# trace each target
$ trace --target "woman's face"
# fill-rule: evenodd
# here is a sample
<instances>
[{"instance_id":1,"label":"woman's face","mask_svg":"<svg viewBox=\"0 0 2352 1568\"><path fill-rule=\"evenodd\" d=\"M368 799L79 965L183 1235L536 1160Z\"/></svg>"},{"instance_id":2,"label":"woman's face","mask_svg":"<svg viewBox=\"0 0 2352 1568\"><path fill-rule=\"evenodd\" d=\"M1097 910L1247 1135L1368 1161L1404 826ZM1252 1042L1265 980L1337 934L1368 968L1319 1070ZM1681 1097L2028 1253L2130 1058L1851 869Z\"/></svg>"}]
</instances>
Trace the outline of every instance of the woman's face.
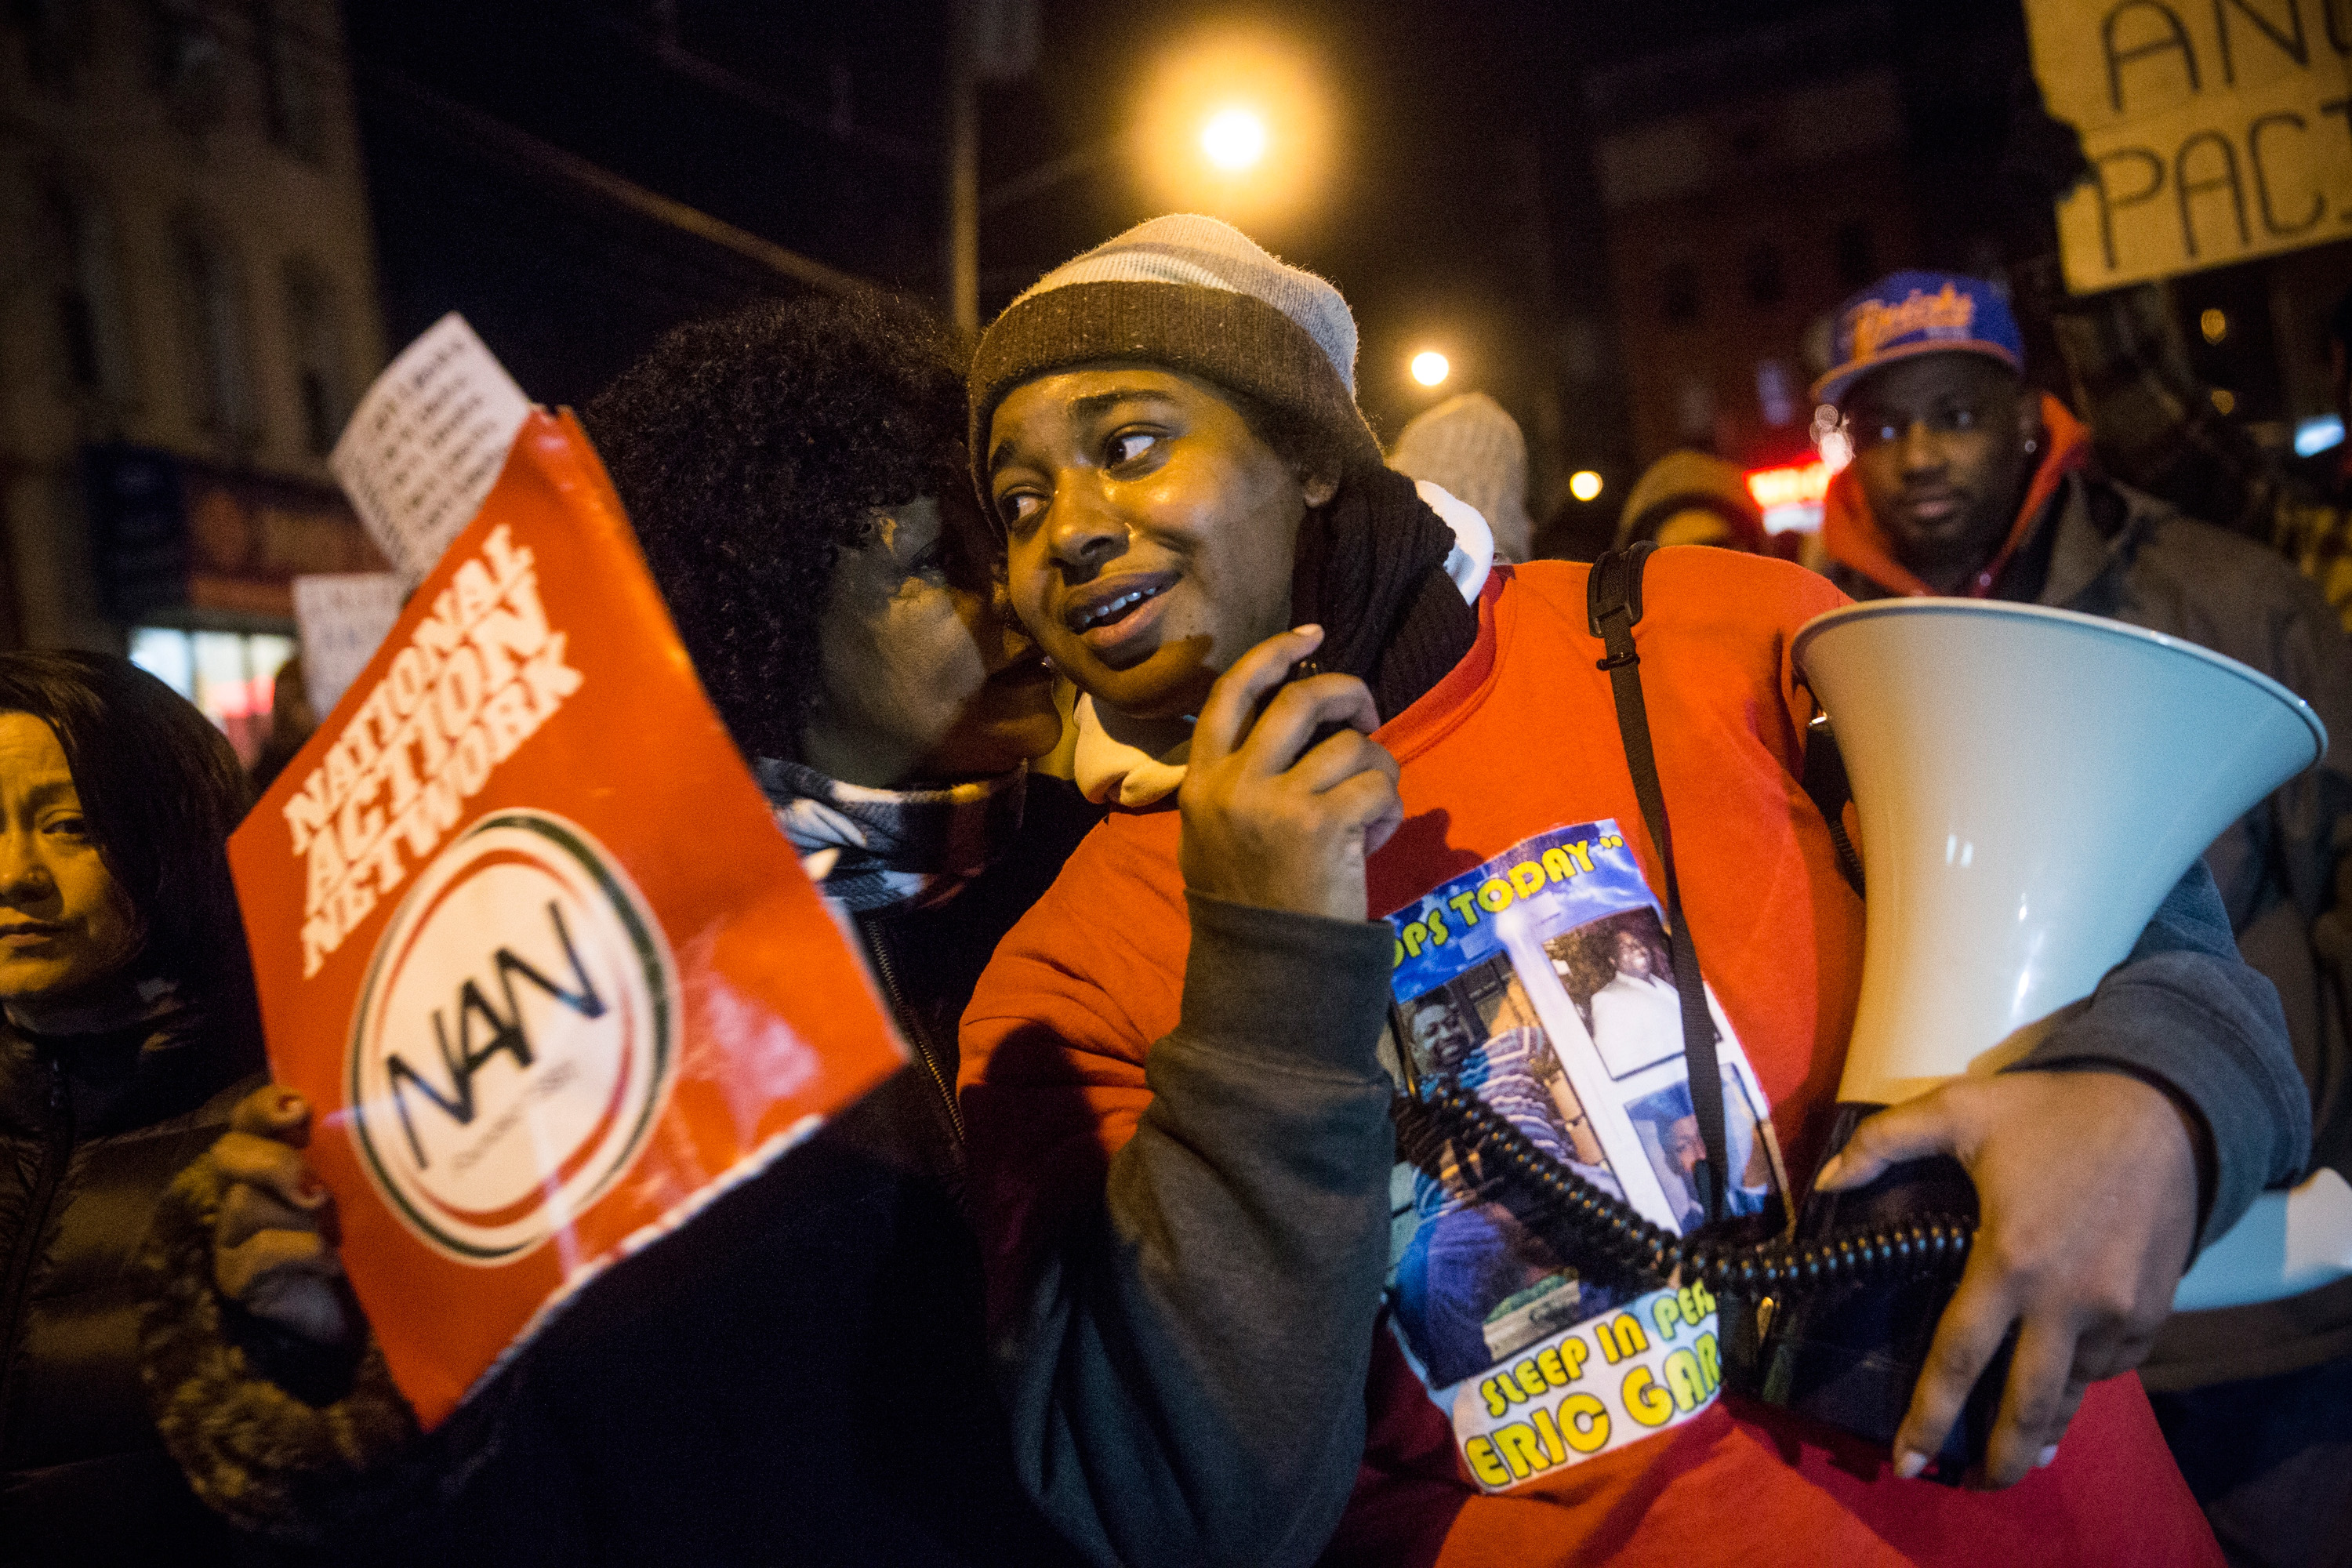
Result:
<instances>
[{"instance_id":1,"label":"woman's face","mask_svg":"<svg viewBox=\"0 0 2352 1568\"><path fill-rule=\"evenodd\" d=\"M145 933L131 900L106 867L83 813L64 752L47 722L24 712L0 713L0 1001L68 1001L120 972L140 952Z\"/></svg>"},{"instance_id":2,"label":"woman's face","mask_svg":"<svg viewBox=\"0 0 2352 1568\"><path fill-rule=\"evenodd\" d=\"M888 789L914 782L942 783L1003 773L1053 748L1061 731L1051 672L1009 612L993 561L993 546L971 500L959 492L946 501L928 496L877 513L868 542L840 552L821 625L823 647L819 699L802 736L807 765L845 783Z\"/></svg>"},{"instance_id":3,"label":"woman's face","mask_svg":"<svg viewBox=\"0 0 2352 1568\"><path fill-rule=\"evenodd\" d=\"M988 452L991 500L1006 532L1013 606L1059 668L1080 688L1115 709L1142 719L1171 719L1195 713L1215 677L1251 647L1287 627L1297 533L1306 509L1330 500L1337 482L1303 478L1255 435L1240 413L1205 382L1165 369L1108 365L1056 373L1025 384L1007 395L992 415Z\"/></svg>"}]
</instances>

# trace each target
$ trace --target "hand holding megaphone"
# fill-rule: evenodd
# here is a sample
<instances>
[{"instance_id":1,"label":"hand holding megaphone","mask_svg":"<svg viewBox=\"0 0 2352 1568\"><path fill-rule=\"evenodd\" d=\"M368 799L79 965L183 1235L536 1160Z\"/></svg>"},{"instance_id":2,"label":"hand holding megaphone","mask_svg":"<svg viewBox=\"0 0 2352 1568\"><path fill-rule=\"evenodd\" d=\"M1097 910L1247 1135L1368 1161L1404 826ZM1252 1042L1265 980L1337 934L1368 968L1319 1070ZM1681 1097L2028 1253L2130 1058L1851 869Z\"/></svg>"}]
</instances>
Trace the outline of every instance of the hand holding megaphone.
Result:
<instances>
[{"instance_id":1,"label":"hand holding megaphone","mask_svg":"<svg viewBox=\"0 0 2352 1568\"><path fill-rule=\"evenodd\" d=\"M2224 827L2324 752L2326 734L2308 708L2277 682L2205 648L2109 620L2037 606L1918 598L1849 606L1815 618L1795 639L1794 658L1830 715L1853 786L1868 878L1864 973L1840 1089L1847 1152L1823 1169L1805 1225L1834 1226L1844 1208L1901 1211L1906 1184L1949 1203L1933 1161L1888 1176L1895 1163L1940 1154L1957 1162L1973 1186L1981 1225L1961 1283L1947 1307L1928 1289L1847 1304L1817 1300L1771 1321L1767 1396L1871 1435L1890 1435L1905 1472L1916 1474L1965 1409L1967 1434L1985 1436L1984 1476L1999 1485L2019 1479L2063 1428L2086 1384L2132 1367L2174 1304L2215 1305L2291 1294L2342 1275L2352 1253L2337 1205L2271 1193L2181 1280L2196 1237L2199 1170L2218 1161L2203 1122L2121 1059L2115 1071L2000 1073L2026 1053L2063 1063L2032 1036L2057 1037L2109 972L2127 959L2187 870ZM2019 1336L1995 1414L1990 1386L1970 1393L2014 1323ZM1909 1348L1876 1358L1858 1352L1883 1327ZM2142 1044L2195 1052L2172 1021Z\"/></svg>"},{"instance_id":2,"label":"hand holding megaphone","mask_svg":"<svg viewBox=\"0 0 2352 1568\"><path fill-rule=\"evenodd\" d=\"M2004 1488L2051 1459L2089 1384L2136 1368L2167 1315L2197 1236L2200 1122L2153 1086L2120 1073L2048 1071L1963 1079L1863 1121L1841 1154L1822 1168L1815 1186L1832 1191L1862 1186L1896 1163L1942 1153L1958 1160L1976 1185L1980 1215L1976 1245L1946 1310L1895 1445L1896 1473L1916 1477L1940 1449L1975 1385L2014 1324L2019 1333L1981 1471L1984 1484Z\"/></svg>"}]
</instances>

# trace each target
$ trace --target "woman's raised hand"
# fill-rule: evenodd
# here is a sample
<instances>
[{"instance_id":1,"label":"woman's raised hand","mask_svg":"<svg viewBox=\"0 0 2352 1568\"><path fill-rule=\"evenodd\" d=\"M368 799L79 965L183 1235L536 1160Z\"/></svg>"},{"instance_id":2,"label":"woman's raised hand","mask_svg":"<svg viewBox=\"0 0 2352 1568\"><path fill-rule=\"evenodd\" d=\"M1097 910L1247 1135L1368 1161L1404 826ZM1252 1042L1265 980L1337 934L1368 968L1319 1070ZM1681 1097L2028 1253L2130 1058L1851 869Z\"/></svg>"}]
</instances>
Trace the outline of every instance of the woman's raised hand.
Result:
<instances>
[{"instance_id":1,"label":"woman's raised hand","mask_svg":"<svg viewBox=\"0 0 2352 1568\"><path fill-rule=\"evenodd\" d=\"M352 1339L358 1326L343 1286L334 1202L300 1152L309 1142L311 1110L300 1094L268 1084L241 1100L232 1114L231 1128L210 1151L226 1180L214 1238L214 1275L220 1291L256 1315L320 1343L341 1343Z\"/></svg>"},{"instance_id":2,"label":"woman's raised hand","mask_svg":"<svg viewBox=\"0 0 2352 1568\"><path fill-rule=\"evenodd\" d=\"M1247 652L1215 682L1198 717L1179 800L1182 815L1181 867L1189 890L1237 904L1352 921L1367 919L1366 860L1402 822L1395 758L1370 737L1380 720L1364 682L1348 675L1325 674L1284 685L1293 668L1322 644L1322 629L1306 626L1268 639ZM1316 731L1332 722L1345 727L1309 746Z\"/></svg>"}]
</instances>

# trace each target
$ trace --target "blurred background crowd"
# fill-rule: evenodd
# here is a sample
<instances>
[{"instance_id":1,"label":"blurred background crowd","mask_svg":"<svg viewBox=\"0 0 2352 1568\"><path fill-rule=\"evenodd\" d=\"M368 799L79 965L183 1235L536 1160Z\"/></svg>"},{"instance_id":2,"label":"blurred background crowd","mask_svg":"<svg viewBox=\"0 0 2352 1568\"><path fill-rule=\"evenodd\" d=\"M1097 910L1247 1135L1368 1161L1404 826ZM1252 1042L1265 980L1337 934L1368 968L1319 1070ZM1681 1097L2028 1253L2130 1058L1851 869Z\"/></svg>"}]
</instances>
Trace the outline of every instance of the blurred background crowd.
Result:
<instances>
[{"instance_id":1,"label":"blurred background crowd","mask_svg":"<svg viewBox=\"0 0 2352 1568\"><path fill-rule=\"evenodd\" d=\"M1401 467L1453 487L1496 520L1506 552L1590 558L1651 500L1707 490L1737 542L1796 555L1819 522L1826 479L1813 397L1839 301L1896 267L1950 267L2005 289L2027 340L2026 375L2092 423L2109 470L2214 523L2269 539L2296 467L2341 439L2328 315L2352 275L2352 241L2335 241L2080 300L2064 289L2052 198L2085 172L2074 134L2043 113L2019 0L1954 0L1933 12L1860 0L1666 0L1653 5L1093 6L1044 0L891 0L854 7L776 6L733 0L581 0L533 7L388 0L23 0L0 23L0 645L126 650L215 717L249 763L261 759L292 643L290 579L377 563L323 465L352 404L394 349L450 309L463 313L535 398L581 405L674 324L766 297L900 289L972 329L1055 260L1155 211L1210 210L1343 287L1362 324L1361 403Z\"/></svg>"}]
</instances>

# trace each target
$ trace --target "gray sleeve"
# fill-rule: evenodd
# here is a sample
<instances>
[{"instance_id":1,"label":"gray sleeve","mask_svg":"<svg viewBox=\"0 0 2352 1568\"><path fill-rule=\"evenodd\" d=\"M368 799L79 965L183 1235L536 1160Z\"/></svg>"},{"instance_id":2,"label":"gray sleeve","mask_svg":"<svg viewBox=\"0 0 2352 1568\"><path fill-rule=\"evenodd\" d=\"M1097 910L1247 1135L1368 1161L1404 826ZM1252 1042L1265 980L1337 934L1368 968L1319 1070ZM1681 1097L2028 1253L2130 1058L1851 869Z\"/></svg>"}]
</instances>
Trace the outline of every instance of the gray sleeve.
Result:
<instances>
[{"instance_id":1,"label":"gray sleeve","mask_svg":"<svg viewBox=\"0 0 2352 1568\"><path fill-rule=\"evenodd\" d=\"M1107 1564L1310 1563L1321 1550L1353 1489L1365 1435L1364 1393L1387 1255L1391 1083L1375 1055L1386 1012L1392 940L1385 925L1276 913L1192 896L1190 955L1178 1028L1151 1047L1145 1073L1153 1097L1130 1140L1110 1162L1103 1203L1082 1213L1031 1280L1005 1355L1008 1400L1024 1476L1050 1519L1093 1560Z\"/></svg>"},{"instance_id":2,"label":"gray sleeve","mask_svg":"<svg viewBox=\"0 0 2352 1568\"><path fill-rule=\"evenodd\" d=\"M2102 1068L2130 1073L2166 1088L2200 1117L2209 1134L2210 1159L2199 1246L2209 1244L2238 1222L2261 1190L2296 1176L2310 1157L2309 1097L2296 1068L2278 998L2270 982L2239 959L2212 877L2200 859L2169 893L2126 960L2105 976L2084 1006L2016 1065L2017 1069Z\"/></svg>"}]
</instances>

